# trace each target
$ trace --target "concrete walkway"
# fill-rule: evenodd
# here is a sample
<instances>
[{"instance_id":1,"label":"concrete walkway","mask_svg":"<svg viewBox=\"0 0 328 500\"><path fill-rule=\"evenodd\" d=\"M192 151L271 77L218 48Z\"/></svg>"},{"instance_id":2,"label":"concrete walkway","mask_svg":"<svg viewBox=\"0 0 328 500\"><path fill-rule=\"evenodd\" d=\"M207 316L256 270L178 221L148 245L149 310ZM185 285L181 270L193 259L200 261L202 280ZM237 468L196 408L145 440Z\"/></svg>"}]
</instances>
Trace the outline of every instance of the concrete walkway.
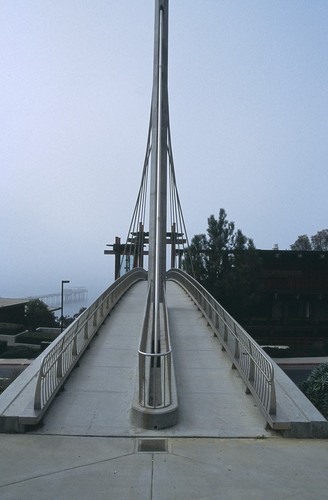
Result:
<instances>
[{"instance_id":1,"label":"concrete walkway","mask_svg":"<svg viewBox=\"0 0 328 500\"><path fill-rule=\"evenodd\" d=\"M327 497L327 441L320 440L258 439L168 438L168 452L137 452L137 440L133 438L120 438L25 435L1 435L0 437L1 448L0 461L0 496L1 500L160 500L219 500L284 500L288 499L317 500Z\"/></svg>"}]
</instances>

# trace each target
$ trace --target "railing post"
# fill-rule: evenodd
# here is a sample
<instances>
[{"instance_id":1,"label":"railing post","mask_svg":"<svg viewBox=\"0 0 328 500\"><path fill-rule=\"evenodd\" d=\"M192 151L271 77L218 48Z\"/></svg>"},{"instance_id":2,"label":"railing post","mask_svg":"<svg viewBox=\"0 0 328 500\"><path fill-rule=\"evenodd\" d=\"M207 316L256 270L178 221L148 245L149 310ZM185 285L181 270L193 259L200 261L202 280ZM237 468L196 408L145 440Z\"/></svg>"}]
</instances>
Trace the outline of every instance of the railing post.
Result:
<instances>
[{"instance_id":1,"label":"railing post","mask_svg":"<svg viewBox=\"0 0 328 500\"><path fill-rule=\"evenodd\" d=\"M224 335L223 339L226 344L228 340L228 328L225 315L225 312L223 312L224 328Z\"/></svg>"},{"instance_id":2,"label":"railing post","mask_svg":"<svg viewBox=\"0 0 328 500\"><path fill-rule=\"evenodd\" d=\"M98 321L97 323L97 319L98 309L96 308L93 315L93 327L97 327Z\"/></svg>"},{"instance_id":3,"label":"railing post","mask_svg":"<svg viewBox=\"0 0 328 500\"><path fill-rule=\"evenodd\" d=\"M253 357L253 351L251 342L249 339L249 353L250 351L249 360L249 369L248 380L252 383L254 382L255 376L255 363Z\"/></svg>"},{"instance_id":4,"label":"railing post","mask_svg":"<svg viewBox=\"0 0 328 500\"><path fill-rule=\"evenodd\" d=\"M62 351L57 361L57 367L56 374L58 378L62 378L63 374L62 363Z\"/></svg>"},{"instance_id":5,"label":"railing post","mask_svg":"<svg viewBox=\"0 0 328 500\"><path fill-rule=\"evenodd\" d=\"M139 403L142 407L143 405L144 383L144 366L143 357L141 353L139 351L138 355L139 379Z\"/></svg>"},{"instance_id":6,"label":"railing post","mask_svg":"<svg viewBox=\"0 0 328 500\"><path fill-rule=\"evenodd\" d=\"M41 410L42 406L41 395L41 390L43 378L43 365L44 359L43 357L40 368L39 375L36 386L34 401L34 409L37 410Z\"/></svg>"},{"instance_id":7,"label":"railing post","mask_svg":"<svg viewBox=\"0 0 328 500\"><path fill-rule=\"evenodd\" d=\"M240 356L240 345L239 340L236 329L236 325L234 324L235 343L234 348L234 359L238 360L239 362Z\"/></svg>"},{"instance_id":8,"label":"railing post","mask_svg":"<svg viewBox=\"0 0 328 500\"><path fill-rule=\"evenodd\" d=\"M275 415L276 413L276 393L275 386L274 375L273 366L272 369L270 384L271 391L270 396L270 401L269 414L271 415Z\"/></svg>"},{"instance_id":9,"label":"railing post","mask_svg":"<svg viewBox=\"0 0 328 500\"><path fill-rule=\"evenodd\" d=\"M73 339L72 352L72 356L75 357L77 356L77 334L75 334Z\"/></svg>"},{"instance_id":10,"label":"railing post","mask_svg":"<svg viewBox=\"0 0 328 500\"><path fill-rule=\"evenodd\" d=\"M63 338L60 347L60 353L57 360L57 364L56 375L58 378L62 378L63 376L63 365L62 361L63 353L63 349L65 338L64 336Z\"/></svg>"},{"instance_id":11,"label":"railing post","mask_svg":"<svg viewBox=\"0 0 328 500\"><path fill-rule=\"evenodd\" d=\"M84 338L86 341L89 337L88 332L88 318L87 320L84 327Z\"/></svg>"}]
</instances>

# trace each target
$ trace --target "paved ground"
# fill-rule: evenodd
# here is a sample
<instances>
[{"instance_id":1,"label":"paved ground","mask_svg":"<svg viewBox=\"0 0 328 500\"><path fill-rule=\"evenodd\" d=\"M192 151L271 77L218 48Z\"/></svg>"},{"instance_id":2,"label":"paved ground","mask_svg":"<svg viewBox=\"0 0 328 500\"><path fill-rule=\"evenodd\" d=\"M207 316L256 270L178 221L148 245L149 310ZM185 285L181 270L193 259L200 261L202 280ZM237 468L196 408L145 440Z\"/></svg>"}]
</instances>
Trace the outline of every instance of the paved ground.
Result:
<instances>
[{"instance_id":1,"label":"paved ground","mask_svg":"<svg viewBox=\"0 0 328 500\"><path fill-rule=\"evenodd\" d=\"M54 499L81 500L131 500L139 498L145 500L189 499L256 500L284 499L313 500L326 497L328 484L327 474L328 466L327 440L290 440L265 429L265 423L251 396L246 395L243 384L197 310L184 294L178 293L174 284L168 283L173 349L178 388L180 416L178 426L162 431L146 431L131 424L130 415L137 362L137 349L147 283L139 283L119 304L104 325L69 380L44 419L44 427L24 435L12 435L0 434L0 500L50 500ZM187 310L187 316L183 318L182 310Z\"/></svg>"},{"instance_id":2,"label":"paved ground","mask_svg":"<svg viewBox=\"0 0 328 500\"><path fill-rule=\"evenodd\" d=\"M1 435L0 474L0 500L92 500L133 500L137 499L148 500L197 500L247 500L316 500L326 498L328 482L327 475L328 460L327 455L327 440L291 440L279 438L252 439L172 438L167 440L168 452L138 452L136 438L75 437L74 436L26 435Z\"/></svg>"}]
</instances>

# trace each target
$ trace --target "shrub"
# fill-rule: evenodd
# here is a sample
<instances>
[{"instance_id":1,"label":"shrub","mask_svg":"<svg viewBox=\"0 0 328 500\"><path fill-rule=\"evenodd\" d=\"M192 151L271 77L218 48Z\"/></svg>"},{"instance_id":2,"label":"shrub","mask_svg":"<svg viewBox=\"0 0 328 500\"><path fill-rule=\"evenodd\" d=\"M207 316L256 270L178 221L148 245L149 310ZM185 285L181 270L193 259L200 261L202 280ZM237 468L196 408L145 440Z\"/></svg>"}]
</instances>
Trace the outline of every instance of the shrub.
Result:
<instances>
[{"instance_id":1,"label":"shrub","mask_svg":"<svg viewBox=\"0 0 328 500\"><path fill-rule=\"evenodd\" d=\"M324 417L328 419L328 363L323 363L313 370L308 378L302 383L300 387L303 392L316 408L321 412Z\"/></svg>"},{"instance_id":2,"label":"shrub","mask_svg":"<svg viewBox=\"0 0 328 500\"><path fill-rule=\"evenodd\" d=\"M18 340L17 341L17 342L22 343L40 345L42 341L43 342L51 342L57 338L57 337L60 333L60 329L57 329L57 331L49 332L45 332L41 330L34 332L25 332L21 335L20 335Z\"/></svg>"},{"instance_id":3,"label":"shrub","mask_svg":"<svg viewBox=\"0 0 328 500\"><path fill-rule=\"evenodd\" d=\"M21 332L25 329L24 325L20 324L8 323L0 322L0 334L5 335L15 335Z\"/></svg>"}]
</instances>

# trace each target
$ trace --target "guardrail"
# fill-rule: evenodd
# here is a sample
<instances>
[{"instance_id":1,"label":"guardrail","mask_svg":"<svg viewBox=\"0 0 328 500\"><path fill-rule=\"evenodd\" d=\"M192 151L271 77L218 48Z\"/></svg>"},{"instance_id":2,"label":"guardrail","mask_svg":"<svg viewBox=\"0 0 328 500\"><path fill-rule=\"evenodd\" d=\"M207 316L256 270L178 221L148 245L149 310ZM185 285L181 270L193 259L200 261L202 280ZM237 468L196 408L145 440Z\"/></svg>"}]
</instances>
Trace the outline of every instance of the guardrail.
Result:
<instances>
[{"instance_id":1,"label":"guardrail","mask_svg":"<svg viewBox=\"0 0 328 500\"><path fill-rule=\"evenodd\" d=\"M140 280L145 280L147 276L147 272L140 267L131 271L117 280L89 307L44 351L44 355L41 361L36 387L34 401L34 410L41 410L49 404L65 381L105 319L116 304L128 289L135 283Z\"/></svg>"},{"instance_id":2,"label":"guardrail","mask_svg":"<svg viewBox=\"0 0 328 500\"><path fill-rule=\"evenodd\" d=\"M142 408L155 409L160 409L169 407L172 403L172 355L170 341L168 314L167 310L165 288L163 291L163 303L160 304L161 329L163 336L161 339L161 346L166 350L156 349L152 342L153 311L151 299L151 290L149 287L146 303L140 343L138 352L139 360L139 403Z\"/></svg>"},{"instance_id":3,"label":"guardrail","mask_svg":"<svg viewBox=\"0 0 328 500\"><path fill-rule=\"evenodd\" d=\"M265 414L276 415L276 397L273 365L270 359L257 343L250 336L196 280L186 273L177 269L171 269L167 274L167 279L177 282L187 293L201 311L216 335L229 355L235 368L237 368L248 389L252 394L259 406Z\"/></svg>"}]
</instances>

